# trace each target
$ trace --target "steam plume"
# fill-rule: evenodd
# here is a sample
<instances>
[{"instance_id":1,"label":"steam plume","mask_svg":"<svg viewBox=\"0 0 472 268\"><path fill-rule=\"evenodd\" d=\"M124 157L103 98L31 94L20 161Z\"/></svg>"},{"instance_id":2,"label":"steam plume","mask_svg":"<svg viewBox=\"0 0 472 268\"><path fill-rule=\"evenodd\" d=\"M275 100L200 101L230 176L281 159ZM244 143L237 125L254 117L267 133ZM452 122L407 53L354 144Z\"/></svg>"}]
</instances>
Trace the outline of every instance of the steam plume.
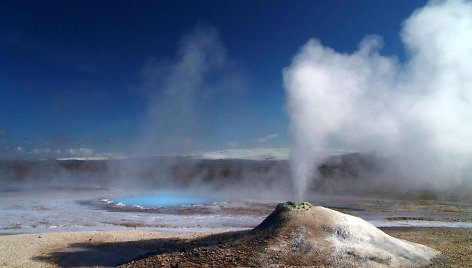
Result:
<instances>
[{"instance_id":1,"label":"steam plume","mask_svg":"<svg viewBox=\"0 0 472 268\"><path fill-rule=\"evenodd\" d=\"M323 45L317 40L311 39L302 47L289 67L283 71L284 83L288 97L288 108L291 119L291 132L294 142L291 159L291 165L297 199L302 199L309 180L318 177L314 169L321 161L317 156L320 150L331 148L341 148L355 151L375 153L383 162L382 174L376 174L376 180L383 179L384 187L391 185L400 185L405 189L424 189L441 191L472 184L471 173L464 168L470 163L472 136L472 2L460 0L445 1L431 1L424 7L417 10L404 22L401 37L409 56L405 63L399 63L395 57L382 56L378 53L382 45L381 37L367 36L360 42L358 50L351 54L343 54Z\"/></svg>"},{"instance_id":2,"label":"steam plume","mask_svg":"<svg viewBox=\"0 0 472 268\"><path fill-rule=\"evenodd\" d=\"M240 71L229 58L216 30L212 27L200 26L182 37L175 58L169 61L151 62L145 67L143 88L148 98L148 115L145 121L141 148L142 152L165 154L187 153L200 148L205 139L204 111L207 106L214 105L214 101L221 101L224 96L234 94L243 88L244 78Z\"/></svg>"}]
</instances>

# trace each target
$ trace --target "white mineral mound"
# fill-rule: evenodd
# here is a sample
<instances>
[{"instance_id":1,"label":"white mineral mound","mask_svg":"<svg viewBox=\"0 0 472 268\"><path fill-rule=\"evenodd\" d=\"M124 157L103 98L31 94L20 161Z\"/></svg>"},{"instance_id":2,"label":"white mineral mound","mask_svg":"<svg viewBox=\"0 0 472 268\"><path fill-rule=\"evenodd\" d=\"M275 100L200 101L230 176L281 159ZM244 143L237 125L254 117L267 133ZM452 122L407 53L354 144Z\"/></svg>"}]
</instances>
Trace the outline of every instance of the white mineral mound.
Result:
<instances>
[{"instance_id":1,"label":"white mineral mound","mask_svg":"<svg viewBox=\"0 0 472 268\"><path fill-rule=\"evenodd\" d=\"M360 218L344 214L333 210L318 206L312 206L307 203L298 205L289 202L278 205L276 210L263 221L259 226L254 229L252 233L268 237L266 253L273 254L293 255L302 264L324 264L336 267L411 267L424 266L441 253L435 250L422 245L391 237L376 227Z\"/></svg>"}]
</instances>

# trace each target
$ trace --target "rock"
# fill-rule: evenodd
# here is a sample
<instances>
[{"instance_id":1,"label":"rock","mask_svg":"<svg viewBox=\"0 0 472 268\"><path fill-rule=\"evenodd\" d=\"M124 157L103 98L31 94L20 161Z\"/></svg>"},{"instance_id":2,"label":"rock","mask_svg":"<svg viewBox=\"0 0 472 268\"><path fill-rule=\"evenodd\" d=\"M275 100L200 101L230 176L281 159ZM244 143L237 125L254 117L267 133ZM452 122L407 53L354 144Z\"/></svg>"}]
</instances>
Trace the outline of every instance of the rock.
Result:
<instances>
[{"instance_id":1,"label":"rock","mask_svg":"<svg viewBox=\"0 0 472 268\"><path fill-rule=\"evenodd\" d=\"M333 210L307 203L296 204L292 202L277 204L276 209L260 224L249 232L242 234L237 240L218 240L219 244L194 248L182 254L174 252L142 259L131 265L123 265L127 267L149 267L153 263L158 264L161 257L174 262L178 259L184 267L194 267L196 263L209 264L213 267L281 267L293 266L346 267L425 267L434 258L440 254L437 250L389 236L379 229L360 218L341 213Z\"/></svg>"},{"instance_id":2,"label":"rock","mask_svg":"<svg viewBox=\"0 0 472 268\"><path fill-rule=\"evenodd\" d=\"M274 212L252 231L252 235L257 235L265 237L272 237L266 243L269 247L269 253L276 255L291 255L306 264L320 262L341 267L351 266L370 267L374 266L387 267L404 267L421 266L429 263L431 259L439 255L438 251L424 246L389 236L376 227L360 218L345 214L329 209L307 203L296 204L292 202L278 204Z\"/></svg>"}]
</instances>

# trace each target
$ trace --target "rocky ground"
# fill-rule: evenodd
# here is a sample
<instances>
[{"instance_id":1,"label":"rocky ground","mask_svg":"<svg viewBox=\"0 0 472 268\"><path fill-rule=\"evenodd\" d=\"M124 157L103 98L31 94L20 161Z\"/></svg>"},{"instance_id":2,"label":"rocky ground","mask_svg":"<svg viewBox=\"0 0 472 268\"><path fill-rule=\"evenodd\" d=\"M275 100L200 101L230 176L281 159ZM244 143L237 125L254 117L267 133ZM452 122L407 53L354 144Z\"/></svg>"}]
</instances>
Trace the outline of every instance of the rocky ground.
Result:
<instances>
[{"instance_id":1,"label":"rocky ground","mask_svg":"<svg viewBox=\"0 0 472 268\"><path fill-rule=\"evenodd\" d=\"M442 256L434 261L429 267L472 267L472 229L448 228L383 228L382 230L395 237L422 244L438 250L442 253Z\"/></svg>"},{"instance_id":2,"label":"rocky ground","mask_svg":"<svg viewBox=\"0 0 472 268\"><path fill-rule=\"evenodd\" d=\"M472 229L450 228L385 228L379 229L359 218L322 207L314 207L307 203L296 205L292 203L281 204L258 226L252 230L229 232L218 231L194 233L163 233L141 230L86 232L74 232L8 235L0 236L0 266L9 267L106 267L112 266L131 267L288 267L292 266L327 267L472 267ZM443 254L438 255L436 249Z\"/></svg>"},{"instance_id":3,"label":"rocky ground","mask_svg":"<svg viewBox=\"0 0 472 268\"><path fill-rule=\"evenodd\" d=\"M217 232L211 233L164 233L134 230L124 231L81 232L10 235L0 236L0 267L94 267L115 266L121 264L125 267L225 267L250 266L282 267L281 263L291 263L296 266L296 259L286 259L281 260L282 256L257 256L256 243L239 243L237 248L233 245L248 233L246 231L241 232L221 233ZM387 234L431 247L442 252L441 257L435 260L429 267L470 267L472 263L472 229L448 228L411 228L381 228Z\"/></svg>"},{"instance_id":4,"label":"rocky ground","mask_svg":"<svg viewBox=\"0 0 472 268\"><path fill-rule=\"evenodd\" d=\"M436 250L391 237L368 223L358 218L321 207L312 207L308 203L298 206L290 205L280 206L257 227L249 232L228 234L212 237L202 242L207 244L195 245L170 251L157 252L125 264L120 267L277 267L300 266L338 267L422 267L427 264L438 255ZM444 263L443 260L436 260L432 263Z\"/></svg>"},{"instance_id":5,"label":"rocky ground","mask_svg":"<svg viewBox=\"0 0 472 268\"><path fill-rule=\"evenodd\" d=\"M277 267L298 266L297 259L291 259L285 256L259 256L254 253L260 250L251 243L234 243L242 234L229 235L221 236L214 241L214 245L208 246L190 247L188 250L184 249L176 249L178 252L170 253L151 254L138 260L124 264L122 267L239 267ZM392 236L422 244L441 251L441 256L433 260L427 267L472 267L472 229L448 228L382 228L383 231ZM330 267L325 263L321 262L311 267ZM231 245L231 241L238 246L235 247Z\"/></svg>"}]
</instances>

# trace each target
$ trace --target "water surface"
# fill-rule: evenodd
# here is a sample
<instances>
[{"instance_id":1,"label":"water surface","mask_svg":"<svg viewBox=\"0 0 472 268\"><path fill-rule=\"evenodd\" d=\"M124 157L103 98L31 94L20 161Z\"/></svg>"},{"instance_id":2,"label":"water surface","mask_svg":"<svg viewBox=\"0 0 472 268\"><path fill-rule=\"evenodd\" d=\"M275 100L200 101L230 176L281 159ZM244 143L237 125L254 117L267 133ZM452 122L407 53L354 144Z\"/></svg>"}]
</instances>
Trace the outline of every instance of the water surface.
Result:
<instances>
[{"instance_id":1,"label":"water surface","mask_svg":"<svg viewBox=\"0 0 472 268\"><path fill-rule=\"evenodd\" d=\"M124 205L138 206L146 208L173 206L192 205L209 204L215 201L214 199L190 194L184 192L170 191L158 191L156 192L117 198L111 199L116 203L120 203Z\"/></svg>"}]
</instances>

